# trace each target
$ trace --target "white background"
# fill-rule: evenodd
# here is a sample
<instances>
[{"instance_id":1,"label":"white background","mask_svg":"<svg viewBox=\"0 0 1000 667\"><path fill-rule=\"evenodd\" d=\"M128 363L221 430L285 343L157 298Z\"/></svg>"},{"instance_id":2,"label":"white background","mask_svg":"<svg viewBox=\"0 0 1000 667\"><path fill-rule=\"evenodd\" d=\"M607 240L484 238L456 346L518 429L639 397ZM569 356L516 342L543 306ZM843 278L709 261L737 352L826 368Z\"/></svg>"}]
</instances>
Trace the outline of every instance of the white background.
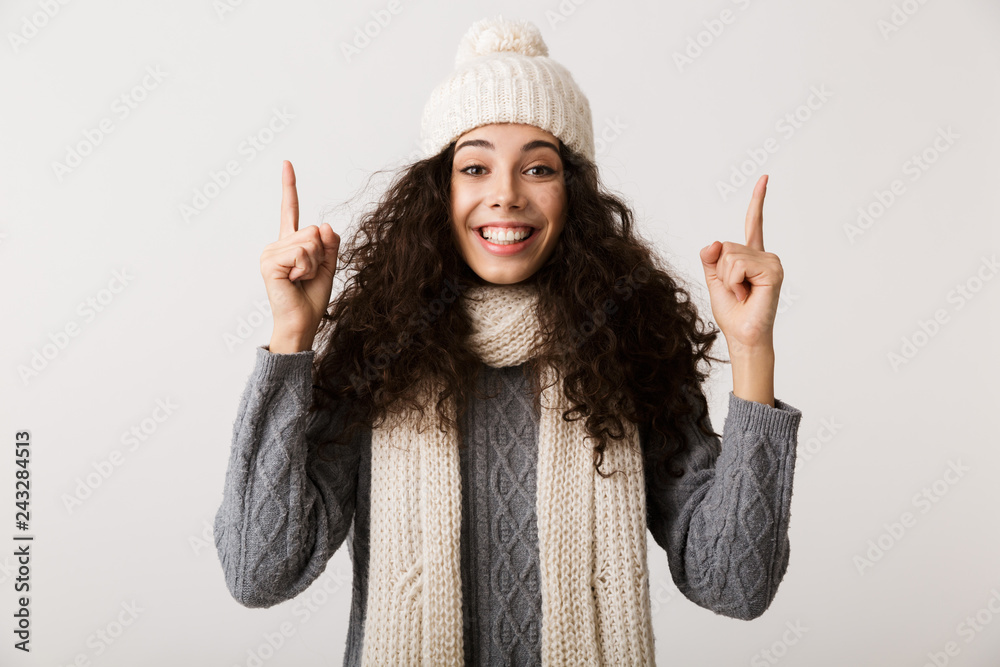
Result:
<instances>
[{"instance_id":1,"label":"white background","mask_svg":"<svg viewBox=\"0 0 1000 667\"><path fill-rule=\"evenodd\" d=\"M987 262L998 255L1000 124L1000 5L984 0L621 2L401 3L392 15L387 3L243 2L224 11L210 0L153 3L96 1L52 5L20 0L0 3L0 246L2 346L0 496L5 502L0 581L0 662L6 665L143 665L245 666L286 620L295 631L263 665L340 665L350 606L350 559L343 546L318 582L298 599L267 609L243 609L226 589L209 528L221 498L238 398L253 365L254 349L271 337L258 256L278 235L281 161L292 159L298 178L302 227L328 220L342 236L384 177L363 192L368 175L417 157L420 112L433 87L451 72L460 37L474 21L496 13L537 23L553 57L569 69L591 101L602 177L634 205L642 231L686 278L710 317L698 251L716 239L743 243L745 211L755 179L768 172L764 240L786 270L776 332L776 396L803 410L792 508L790 565L771 608L752 623L714 615L675 592L663 550L650 550L658 663L665 665L771 665L760 651L770 649L783 666L924 665L988 666L1000 662L1000 557L997 410L999 280ZM13 650L13 433L32 433L32 653ZM771 137L779 148L726 198L718 186ZM231 159L242 168L195 216L180 213ZM294 116L251 161L238 147L267 126L276 108ZM709 386L713 423L721 433L732 373L718 366ZM83 500L68 507L66 500L117 449L122 463ZM68 174L56 168L108 118L114 127ZM133 601L142 612L109 647L94 640ZM120 438L145 422L154 428L133 451ZM880 212L877 198L898 178L904 190ZM348 58L341 50L368 27L368 44ZM178 406L162 424L150 421L159 400ZM953 484L941 480L952 461L970 469ZM857 561L881 541L884 554L860 571ZM143 97L124 119L117 112L120 96ZM851 237L861 207L880 214ZM894 538L888 529L907 511L916 520ZM914 503L914 496L938 482L934 504ZM926 336L921 327L940 310L947 319ZM116 294L108 289L116 271L132 277ZM104 301L92 318L78 307L89 298ZM933 163L914 173L911 159L925 153ZM143 91L147 67L165 74ZM934 139L949 128L956 138L948 145ZM971 299L956 299L958 285L969 285ZM726 9L732 22L707 28ZM318 610L301 623L306 598ZM75 322L77 335L55 342ZM793 134L785 117L800 114Z\"/></svg>"}]
</instances>

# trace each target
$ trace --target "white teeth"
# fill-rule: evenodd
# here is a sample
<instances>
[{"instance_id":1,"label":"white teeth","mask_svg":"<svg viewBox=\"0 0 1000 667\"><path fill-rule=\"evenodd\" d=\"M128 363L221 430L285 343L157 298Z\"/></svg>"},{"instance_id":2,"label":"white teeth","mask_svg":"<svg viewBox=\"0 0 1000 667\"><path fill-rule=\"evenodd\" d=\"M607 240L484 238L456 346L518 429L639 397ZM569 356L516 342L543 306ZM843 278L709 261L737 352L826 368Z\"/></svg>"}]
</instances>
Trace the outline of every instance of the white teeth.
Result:
<instances>
[{"instance_id":1,"label":"white teeth","mask_svg":"<svg viewBox=\"0 0 1000 667\"><path fill-rule=\"evenodd\" d=\"M490 229L484 227L480 229L480 234L485 238L501 245L519 242L528 237L532 232L532 230L526 231L521 231Z\"/></svg>"}]
</instances>

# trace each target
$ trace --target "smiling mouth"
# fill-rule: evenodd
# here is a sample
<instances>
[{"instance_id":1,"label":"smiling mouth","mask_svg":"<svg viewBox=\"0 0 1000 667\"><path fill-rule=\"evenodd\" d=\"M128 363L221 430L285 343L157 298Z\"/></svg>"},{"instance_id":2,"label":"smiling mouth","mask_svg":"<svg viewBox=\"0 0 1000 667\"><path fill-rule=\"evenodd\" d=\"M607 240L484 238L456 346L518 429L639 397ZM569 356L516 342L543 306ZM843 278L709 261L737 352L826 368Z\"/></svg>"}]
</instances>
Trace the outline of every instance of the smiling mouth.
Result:
<instances>
[{"instance_id":1,"label":"smiling mouth","mask_svg":"<svg viewBox=\"0 0 1000 667\"><path fill-rule=\"evenodd\" d=\"M495 245L514 245L525 241L533 236L538 230L532 227L527 227L517 228L517 232L507 232L492 236L484 233L489 227L483 227L475 232L486 241Z\"/></svg>"}]
</instances>

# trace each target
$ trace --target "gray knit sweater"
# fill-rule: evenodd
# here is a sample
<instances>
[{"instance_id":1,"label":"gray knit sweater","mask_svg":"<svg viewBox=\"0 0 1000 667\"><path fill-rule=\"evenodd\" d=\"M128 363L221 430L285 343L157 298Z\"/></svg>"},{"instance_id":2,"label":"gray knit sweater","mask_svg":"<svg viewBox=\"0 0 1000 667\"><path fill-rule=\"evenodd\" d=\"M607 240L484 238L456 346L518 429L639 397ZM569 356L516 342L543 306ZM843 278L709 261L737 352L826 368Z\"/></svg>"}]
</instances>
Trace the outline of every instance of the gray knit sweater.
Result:
<instances>
[{"instance_id":1,"label":"gray knit sweater","mask_svg":"<svg viewBox=\"0 0 1000 667\"><path fill-rule=\"evenodd\" d=\"M246 607L271 607L303 592L323 571L329 559L346 540L353 565L353 590L344 666L361 664L367 581L371 430L360 431L350 452L331 463L308 455L308 442L340 424L341 413L308 415L314 351L273 355L265 344L256 349L255 366L239 402L222 502L215 518L215 541L229 592ZM789 557L788 525L800 411L776 398L774 407L742 399L729 392L729 411L721 438L707 438L691 423L687 429L693 449L681 459L685 476L653 485L647 477L647 527L658 545L665 550L673 581L686 598L719 614L750 621L768 609L786 570ZM493 399L473 402L466 417L468 439L461 451L463 506L461 545L466 665L541 665L541 589L535 505L538 410L521 366L497 369L484 365L479 388ZM658 437L640 428L641 438Z\"/></svg>"}]
</instances>

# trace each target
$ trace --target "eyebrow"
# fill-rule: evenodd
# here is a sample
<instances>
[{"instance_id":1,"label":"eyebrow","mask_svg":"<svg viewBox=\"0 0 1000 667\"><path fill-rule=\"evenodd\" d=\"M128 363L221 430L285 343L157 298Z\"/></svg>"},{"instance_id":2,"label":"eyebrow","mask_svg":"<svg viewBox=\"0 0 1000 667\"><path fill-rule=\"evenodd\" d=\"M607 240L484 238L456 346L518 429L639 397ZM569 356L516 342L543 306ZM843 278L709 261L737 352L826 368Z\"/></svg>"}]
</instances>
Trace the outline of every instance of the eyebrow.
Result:
<instances>
[{"instance_id":1,"label":"eyebrow","mask_svg":"<svg viewBox=\"0 0 1000 667\"><path fill-rule=\"evenodd\" d=\"M521 153L525 153L531 150L542 147L547 147L559 154L558 147L550 141L538 139L528 142L521 147ZM494 144L486 139L471 139L462 142L455 148L455 154L462 148L467 146L474 147L480 147L492 150L496 149Z\"/></svg>"}]
</instances>

